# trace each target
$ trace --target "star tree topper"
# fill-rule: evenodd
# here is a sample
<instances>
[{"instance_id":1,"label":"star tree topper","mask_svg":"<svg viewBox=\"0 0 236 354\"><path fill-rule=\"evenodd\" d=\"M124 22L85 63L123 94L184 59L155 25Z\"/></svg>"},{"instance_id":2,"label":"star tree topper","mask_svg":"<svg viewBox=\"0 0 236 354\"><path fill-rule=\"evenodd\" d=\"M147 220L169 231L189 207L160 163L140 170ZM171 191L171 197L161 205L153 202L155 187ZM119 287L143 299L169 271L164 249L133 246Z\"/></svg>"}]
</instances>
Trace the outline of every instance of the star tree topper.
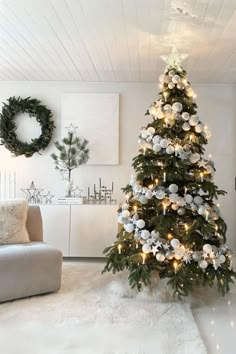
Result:
<instances>
[{"instance_id":1,"label":"star tree topper","mask_svg":"<svg viewBox=\"0 0 236 354\"><path fill-rule=\"evenodd\" d=\"M161 57L167 64L166 68L173 67L177 68L177 69L181 68L181 64L188 56L188 54L180 54L175 46L172 46L171 51L169 55L162 55Z\"/></svg>"}]
</instances>

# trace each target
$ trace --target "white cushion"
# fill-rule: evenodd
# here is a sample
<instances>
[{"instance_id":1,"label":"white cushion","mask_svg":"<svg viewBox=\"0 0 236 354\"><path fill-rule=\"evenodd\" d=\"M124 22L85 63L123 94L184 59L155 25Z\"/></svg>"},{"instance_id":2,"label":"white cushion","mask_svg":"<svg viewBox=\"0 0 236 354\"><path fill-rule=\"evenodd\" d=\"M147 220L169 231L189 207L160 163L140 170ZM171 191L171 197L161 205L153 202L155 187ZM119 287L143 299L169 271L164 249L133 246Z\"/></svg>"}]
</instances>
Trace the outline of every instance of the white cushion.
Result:
<instances>
[{"instance_id":1,"label":"white cushion","mask_svg":"<svg viewBox=\"0 0 236 354\"><path fill-rule=\"evenodd\" d=\"M26 223L28 208L28 203L24 200L14 200L12 201L1 201L0 204L0 245L9 244L27 243L30 242L29 236L26 227Z\"/></svg>"}]
</instances>

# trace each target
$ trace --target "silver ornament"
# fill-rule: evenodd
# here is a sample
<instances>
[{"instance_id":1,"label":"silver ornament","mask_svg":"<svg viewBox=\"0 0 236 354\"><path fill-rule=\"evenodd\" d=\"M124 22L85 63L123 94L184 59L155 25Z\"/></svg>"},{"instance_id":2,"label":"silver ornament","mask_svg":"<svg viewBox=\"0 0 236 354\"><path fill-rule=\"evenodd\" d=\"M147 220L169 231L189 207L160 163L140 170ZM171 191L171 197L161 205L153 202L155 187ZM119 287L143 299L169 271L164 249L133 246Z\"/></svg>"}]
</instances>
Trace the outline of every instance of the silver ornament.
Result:
<instances>
[{"instance_id":1,"label":"silver ornament","mask_svg":"<svg viewBox=\"0 0 236 354\"><path fill-rule=\"evenodd\" d=\"M160 191L156 191L155 194L156 198L160 200L164 198L165 196L165 192L162 190L158 190Z\"/></svg>"},{"instance_id":2,"label":"silver ornament","mask_svg":"<svg viewBox=\"0 0 236 354\"><path fill-rule=\"evenodd\" d=\"M150 253L151 251L151 246L150 245L146 243L146 245L145 243L142 247L142 251L146 254Z\"/></svg>"},{"instance_id":3,"label":"silver ornament","mask_svg":"<svg viewBox=\"0 0 236 354\"><path fill-rule=\"evenodd\" d=\"M183 216L184 215L186 211L185 208L181 207L177 210L178 215Z\"/></svg>"},{"instance_id":4,"label":"silver ornament","mask_svg":"<svg viewBox=\"0 0 236 354\"><path fill-rule=\"evenodd\" d=\"M169 76L171 76L171 77L175 75L175 71L174 70L170 70L169 72Z\"/></svg>"},{"instance_id":5,"label":"silver ornament","mask_svg":"<svg viewBox=\"0 0 236 354\"><path fill-rule=\"evenodd\" d=\"M145 221L142 219L140 219L136 221L136 226L140 229L141 229L145 227Z\"/></svg>"},{"instance_id":6,"label":"silver ornament","mask_svg":"<svg viewBox=\"0 0 236 354\"><path fill-rule=\"evenodd\" d=\"M158 152L161 151L161 145L158 143L153 145L153 150L154 152Z\"/></svg>"},{"instance_id":7,"label":"silver ornament","mask_svg":"<svg viewBox=\"0 0 236 354\"><path fill-rule=\"evenodd\" d=\"M189 120L189 124L192 126L196 126L199 122L199 118L198 115L192 115Z\"/></svg>"},{"instance_id":8,"label":"silver ornament","mask_svg":"<svg viewBox=\"0 0 236 354\"><path fill-rule=\"evenodd\" d=\"M175 86L176 85L172 82L170 82L169 84L168 82L168 87L169 89L173 89Z\"/></svg>"},{"instance_id":9,"label":"silver ornament","mask_svg":"<svg viewBox=\"0 0 236 354\"><path fill-rule=\"evenodd\" d=\"M172 108L170 104L167 104L164 106L164 110L167 111L171 111Z\"/></svg>"},{"instance_id":10,"label":"silver ornament","mask_svg":"<svg viewBox=\"0 0 236 354\"><path fill-rule=\"evenodd\" d=\"M183 124L182 129L185 131L189 131L191 127L190 128L189 122L188 124L187 122Z\"/></svg>"},{"instance_id":11,"label":"silver ornament","mask_svg":"<svg viewBox=\"0 0 236 354\"><path fill-rule=\"evenodd\" d=\"M166 149L167 154L173 154L175 152L175 148L171 145L169 145Z\"/></svg>"},{"instance_id":12,"label":"silver ornament","mask_svg":"<svg viewBox=\"0 0 236 354\"><path fill-rule=\"evenodd\" d=\"M179 197L178 194L174 193L173 193L169 195L169 198L172 203L174 203L178 202Z\"/></svg>"},{"instance_id":13,"label":"silver ornament","mask_svg":"<svg viewBox=\"0 0 236 354\"><path fill-rule=\"evenodd\" d=\"M147 199L151 199L153 194L152 195L152 191L151 190L147 190L145 194L145 196Z\"/></svg>"},{"instance_id":14,"label":"silver ornament","mask_svg":"<svg viewBox=\"0 0 236 354\"><path fill-rule=\"evenodd\" d=\"M193 200L193 199L192 195L188 194L187 193L184 197L185 200L187 204L191 204Z\"/></svg>"},{"instance_id":15,"label":"silver ornament","mask_svg":"<svg viewBox=\"0 0 236 354\"><path fill-rule=\"evenodd\" d=\"M201 205L198 209L198 214L200 215L204 215L206 211L207 208L205 206Z\"/></svg>"},{"instance_id":16,"label":"silver ornament","mask_svg":"<svg viewBox=\"0 0 236 354\"><path fill-rule=\"evenodd\" d=\"M139 201L143 204L147 204L148 200L143 194L141 197L140 195Z\"/></svg>"},{"instance_id":17,"label":"silver ornament","mask_svg":"<svg viewBox=\"0 0 236 354\"><path fill-rule=\"evenodd\" d=\"M195 127L195 131L198 133L201 133L204 129L204 128L203 124L199 123L201 124L197 124Z\"/></svg>"},{"instance_id":18,"label":"silver ornament","mask_svg":"<svg viewBox=\"0 0 236 354\"><path fill-rule=\"evenodd\" d=\"M157 261L162 262L165 260L165 256L161 253L157 253L156 256Z\"/></svg>"},{"instance_id":19,"label":"silver ornament","mask_svg":"<svg viewBox=\"0 0 236 354\"><path fill-rule=\"evenodd\" d=\"M125 231L129 233L133 232L134 228L134 225L131 223L127 223L129 224L125 224L124 227Z\"/></svg>"},{"instance_id":20,"label":"silver ornament","mask_svg":"<svg viewBox=\"0 0 236 354\"><path fill-rule=\"evenodd\" d=\"M177 75L172 76L172 81L175 85L176 84L180 82L180 76L176 74Z\"/></svg>"},{"instance_id":21,"label":"silver ornament","mask_svg":"<svg viewBox=\"0 0 236 354\"><path fill-rule=\"evenodd\" d=\"M148 127L147 130L150 135L154 135L155 133L155 128L153 127Z\"/></svg>"},{"instance_id":22,"label":"silver ornament","mask_svg":"<svg viewBox=\"0 0 236 354\"><path fill-rule=\"evenodd\" d=\"M175 184L171 184L169 187L169 191L172 193L177 193L178 189L178 186Z\"/></svg>"},{"instance_id":23,"label":"silver ornament","mask_svg":"<svg viewBox=\"0 0 236 354\"><path fill-rule=\"evenodd\" d=\"M142 239L147 240L150 236L150 232L147 230L142 230L141 233L141 238L144 238Z\"/></svg>"},{"instance_id":24,"label":"silver ornament","mask_svg":"<svg viewBox=\"0 0 236 354\"><path fill-rule=\"evenodd\" d=\"M161 138L159 135L155 135L152 139L153 143L155 144L160 142Z\"/></svg>"},{"instance_id":25,"label":"silver ornament","mask_svg":"<svg viewBox=\"0 0 236 354\"><path fill-rule=\"evenodd\" d=\"M190 117L189 113L187 112L183 112L181 116L183 120L184 119L186 121L188 121Z\"/></svg>"},{"instance_id":26,"label":"silver ornament","mask_svg":"<svg viewBox=\"0 0 236 354\"><path fill-rule=\"evenodd\" d=\"M160 146L163 148L167 148L168 144L169 146L169 141L166 139L162 139L160 142Z\"/></svg>"},{"instance_id":27,"label":"silver ornament","mask_svg":"<svg viewBox=\"0 0 236 354\"><path fill-rule=\"evenodd\" d=\"M174 238L173 238L170 243L171 245L174 249L180 246L180 241L178 239Z\"/></svg>"},{"instance_id":28,"label":"silver ornament","mask_svg":"<svg viewBox=\"0 0 236 354\"><path fill-rule=\"evenodd\" d=\"M201 196L195 196L194 198L194 202L196 205L200 205L203 204L203 200Z\"/></svg>"},{"instance_id":29,"label":"silver ornament","mask_svg":"<svg viewBox=\"0 0 236 354\"><path fill-rule=\"evenodd\" d=\"M172 110L175 112L181 112L183 107L181 103L179 102L175 102L172 106Z\"/></svg>"}]
</instances>

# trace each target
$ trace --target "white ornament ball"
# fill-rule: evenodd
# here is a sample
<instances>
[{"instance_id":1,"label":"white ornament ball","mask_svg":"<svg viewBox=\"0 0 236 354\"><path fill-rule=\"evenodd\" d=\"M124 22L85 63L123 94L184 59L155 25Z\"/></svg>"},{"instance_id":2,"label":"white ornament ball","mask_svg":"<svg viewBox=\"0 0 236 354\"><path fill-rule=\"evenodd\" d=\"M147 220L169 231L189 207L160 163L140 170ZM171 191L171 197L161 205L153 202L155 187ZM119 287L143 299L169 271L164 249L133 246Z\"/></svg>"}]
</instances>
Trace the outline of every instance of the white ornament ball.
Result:
<instances>
[{"instance_id":1,"label":"white ornament ball","mask_svg":"<svg viewBox=\"0 0 236 354\"><path fill-rule=\"evenodd\" d=\"M169 89L173 89L175 86L176 85L172 82L170 82L169 84L168 82L168 87Z\"/></svg>"},{"instance_id":2,"label":"white ornament ball","mask_svg":"<svg viewBox=\"0 0 236 354\"><path fill-rule=\"evenodd\" d=\"M158 135L155 135L152 140L154 144L159 143L161 139L162 138Z\"/></svg>"},{"instance_id":3,"label":"white ornament ball","mask_svg":"<svg viewBox=\"0 0 236 354\"><path fill-rule=\"evenodd\" d=\"M147 199L151 199L153 194L151 190L147 190L145 194L145 196Z\"/></svg>"},{"instance_id":4,"label":"white ornament ball","mask_svg":"<svg viewBox=\"0 0 236 354\"><path fill-rule=\"evenodd\" d=\"M160 233L157 231L153 230L152 232L151 230L151 237L155 239L158 239L160 237Z\"/></svg>"},{"instance_id":5,"label":"white ornament ball","mask_svg":"<svg viewBox=\"0 0 236 354\"><path fill-rule=\"evenodd\" d=\"M205 244L203 247L203 251L206 253L211 253L212 251L212 246L209 244Z\"/></svg>"},{"instance_id":6,"label":"white ornament ball","mask_svg":"<svg viewBox=\"0 0 236 354\"><path fill-rule=\"evenodd\" d=\"M197 204L196 206L193 202L191 205L191 211L196 212L198 209Z\"/></svg>"},{"instance_id":7,"label":"white ornament ball","mask_svg":"<svg viewBox=\"0 0 236 354\"><path fill-rule=\"evenodd\" d=\"M193 199L192 195L188 194L187 193L184 197L185 200L187 204L191 204L193 200Z\"/></svg>"},{"instance_id":8,"label":"white ornament ball","mask_svg":"<svg viewBox=\"0 0 236 354\"><path fill-rule=\"evenodd\" d=\"M118 219L118 223L123 224L124 222L123 223L124 219L121 214L120 216L119 214Z\"/></svg>"},{"instance_id":9,"label":"white ornament ball","mask_svg":"<svg viewBox=\"0 0 236 354\"><path fill-rule=\"evenodd\" d=\"M174 193L173 193L169 195L169 198L172 203L174 203L178 202L179 197L178 194Z\"/></svg>"},{"instance_id":10,"label":"white ornament ball","mask_svg":"<svg viewBox=\"0 0 236 354\"><path fill-rule=\"evenodd\" d=\"M151 251L151 246L150 245L146 243L146 245L145 243L142 247L142 251L146 254L150 253Z\"/></svg>"},{"instance_id":11,"label":"white ornament ball","mask_svg":"<svg viewBox=\"0 0 236 354\"><path fill-rule=\"evenodd\" d=\"M211 167L213 166L207 165L206 168L208 174L213 174L214 173L214 169Z\"/></svg>"},{"instance_id":12,"label":"white ornament ball","mask_svg":"<svg viewBox=\"0 0 236 354\"><path fill-rule=\"evenodd\" d=\"M206 260L201 260L199 263L199 267L204 270L205 269L207 268L208 264Z\"/></svg>"},{"instance_id":13,"label":"white ornament ball","mask_svg":"<svg viewBox=\"0 0 236 354\"><path fill-rule=\"evenodd\" d=\"M190 127L189 123L185 122L182 127L183 130L185 131L189 131L191 127Z\"/></svg>"},{"instance_id":14,"label":"white ornament ball","mask_svg":"<svg viewBox=\"0 0 236 354\"><path fill-rule=\"evenodd\" d=\"M174 70L170 70L168 74L170 75L168 76L172 76L171 77L175 75L175 71Z\"/></svg>"},{"instance_id":15,"label":"white ornament ball","mask_svg":"<svg viewBox=\"0 0 236 354\"><path fill-rule=\"evenodd\" d=\"M192 259L196 262L200 261L199 260L199 254L196 252L195 251L192 255Z\"/></svg>"},{"instance_id":16,"label":"white ornament ball","mask_svg":"<svg viewBox=\"0 0 236 354\"><path fill-rule=\"evenodd\" d=\"M172 239L170 243L171 243L171 245L174 249L180 246L180 241L178 239L174 238L175 239Z\"/></svg>"},{"instance_id":17,"label":"white ornament ball","mask_svg":"<svg viewBox=\"0 0 236 354\"><path fill-rule=\"evenodd\" d=\"M140 195L139 201L143 204L147 204L148 200L143 194L141 197Z\"/></svg>"},{"instance_id":18,"label":"white ornament ball","mask_svg":"<svg viewBox=\"0 0 236 354\"><path fill-rule=\"evenodd\" d=\"M186 121L188 121L190 117L189 113L187 112L183 112L181 116L183 120L184 119Z\"/></svg>"},{"instance_id":19,"label":"white ornament ball","mask_svg":"<svg viewBox=\"0 0 236 354\"><path fill-rule=\"evenodd\" d=\"M121 214L123 218L129 218L130 216L130 212L127 210L123 210Z\"/></svg>"},{"instance_id":20,"label":"white ornament ball","mask_svg":"<svg viewBox=\"0 0 236 354\"><path fill-rule=\"evenodd\" d=\"M168 260L172 260L174 257L174 255L172 251L167 251L165 255Z\"/></svg>"},{"instance_id":21,"label":"white ornament ball","mask_svg":"<svg viewBox=\"0 0 236 354\"><path fill-rule=\"evenodd\" d=\"M190 161L191 163L195 163L200 160L200 155L198 153L194 153L190 155Z\"/></svg>"},{"instance_id":22,"label":"white ornament ball","mask_svg":"<svg viewBox=\"0 0 236 354\"><path fill-rule=\"evenodd\" d=\"M134 230L134 225L131 223L126 224L124 225L124 229L129 233L133 232Z\"/></svg>"},{"instance_id":23,"label":"white ornament ball","mask_svg":"<svg viewBox=\"0 0 236 354\"><path fill-rule=\"evenodd\" d=\"M204 128L203 124L199 123L201 124L197 124L195 127L195 131L198 133L201 133L204 129Z\"/></svg>"},{"instance_id":24,"label":"white ornament ball","mask_svg":"<svg viewBox=\"0 0 236 354\"><path fill-rule=\"evenodd\" d=\"M156 117L159 119L160 119L164 118L164 114L161 109L158 109L156 113Z\"/></svg>"},{"instance_id":25,"label":"white ornament ball","mask_svg":"<svg viewBox=\"0 0 236 354\"><path fill-rule=\"evenodd\" d=\"M196 205L200 205L203 204L203 200L201 196L195 196L194 198L194 202Z\"/></svg>"},{"instance_id":26,"label":"white ornament ball","mask_svg":"<svg viewBox=\"0 0 236 354\"><path fill-rule=\"evenodd\" d=\"M184 215L186 211L185 208L181 207L177 210L178 215L183 216Z\"/></svg>"},{"instance_id":27,"label":"white ornament ball","mask_svg":"<svg viewBox=\"0 0 236 354\"><path fill-rule=\"evenodd\" d=\"M147 230L143 230L142 229L141 236L144 240L147 240L150 236L150 232Z\"/></svg>"},{"instance_id":28,"label":"white ornament ball","mask_svg":"<svg viewBox=\"0 0 236 354\"><path fill-rule=\"evenodd\" d=\"M165 256L161 253L157 253L156 256L157 261L162 262L165 260Z\"/></svg>"},{"instance_id":29,"label":"white ornament ball","mask_svg":"<svg viewBox=\"0 0 236 354\"><path fill-rule=\"evenodd\" d=\"M147 130L143 129L145 130L142 130L141 135L143 139L146 139L147 138L149 134Z\"/></svg>"},{"instance_id":30,"label":"white ornament ball","mask_svg":"<svg viewBox=\"0 0 236 354\"><path fill-rule=\"evenodd\" d=\"M158 143L157 143L153 145L153 151L156 152L160 152L162 148L160 144Z\"/></svg>"},{"instance_id":31,"label":"white ornament ball","mask_svg":"<svg viewBox=\"0 0 236 354\"><path fill-rule=\"evenodd\" d=\"M140 219L136 221L136 226L140 229L141 229L145 227L145 221L142 219Z\"/></svg>"},{"instance_id":32,"label":"white ornament ball","mask_svg":"<svg viewBox=\"0 0 236 354\"><path fill-rule=\"evenodd\" d=\"M226 257L224 255L220 255L219 260L219 261L222 265L226 260Z\"/></svg>"},{"instance_id":33,"label":"white ornament ball","mask_svg":"<svg viewBox=\"0 0 236 354\"><path fill-rule=\"evenodd\" d=\"M147 131L148 131L150 135L154 135L155 133L155 128L153 127L148 127Z\"/></svg>"},{"instance_id":34,"label":"white ornament ball","mask_svg":"<svg viewBox=\"0 0 236 354\"><path fill-rule=\"evenodd\" d=\"M162 190L158 190L157 192L156 190L155 196L156 194L156 198L160 200L164 198L165 196L165 192Z\"/></svg>"},{"instance_id":35,"label":"white ornament ball","mask_svg":"<svg viewBox=\"0 0 236 354\"><path fill-rule=\"evenodd\" d=\"M169 141L166 139L162 139L160 142L160 146L163 148L167 148L168 144L169 146Z\"/></svg>"},{"instance_id":36,"label":"white ornament ball","mask_svg":"<svg viewBox=\"0 0 236 354\"><path fill-rule=\"evenodd\" d=\"M198 209L198 214L200 215L204 215L206 211L207 208L205 206L201 205Z\"/></svg>"},{"instance_id":37,"label":"white ornament ball","mask_svg":"<svg viewBox=\"0 0 236 354\"><path fill-rule=\"evenodd\" d=\"M172 108L170 104L167 104L164 106L164 110L167 111L171 111Z\"/></svg>"},{"instance_id":38,"label":"white ornament ball","mask_svg":"<svg viewBox=\"0 0 236 354\"><path fill-rule=\"evenodd\" d=\"M199 120L199 119L198 115L192 115L189 120L189 124L192 126L196 126L198 124Z\"/></svg>"},{"instance_id":39,"label":"white ornament ball","mask_svg":"<svg viewBox=\"0 0 236 354\"><path fill-rule=\"evenodd\" d=\"M177 193L178 189L178 186L175 184L171 184L169 187L169 191L172 193Z\"/></svg>"},{"instance_id":40,"label":"white ornament ball","mask_svg":"<svg viewBox=\"0 0 236 354\"><path fill-rule=\"evenodd\" d=\"M176 74L177 75L172 76L172 81L175 85L176 84L180 82L180 76Z\"/></svg>"},{"instance_id":41,"label":"white ornament ball","mask_svg":"<svg viewBox=\"0 0 236 354\"><path fill-rule=\"evenodd\" d=\"M169 145L166 149L167 154L171 155L172 154L175 152L175 149L173 145Z\"/></svg>"},{"instance_id":42,"label":"white ornament ball","mask_svg":"<svg viewBox=\"0 0 236 354\"><path fill-rule=\"evenodd\" d=\"M179 102L175 102L172 106L172 110L177 113L182 111L183 107L181 103Z\"/></svg>"}]
</instances>

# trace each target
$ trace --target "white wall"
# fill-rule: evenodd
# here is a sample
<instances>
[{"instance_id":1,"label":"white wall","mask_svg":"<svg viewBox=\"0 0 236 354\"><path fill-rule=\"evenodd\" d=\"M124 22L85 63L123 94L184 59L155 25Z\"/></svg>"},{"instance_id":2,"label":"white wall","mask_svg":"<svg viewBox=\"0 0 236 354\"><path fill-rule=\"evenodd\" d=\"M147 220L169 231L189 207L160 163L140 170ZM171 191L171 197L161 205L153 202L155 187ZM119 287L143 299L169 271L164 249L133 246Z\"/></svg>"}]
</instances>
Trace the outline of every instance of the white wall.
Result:
<instances>
[{"instance_id":1,"label":"white wall","mask_svg":"<svg viewBox=\"0 0 236 354\"><path fill-rule=\"evenodd\" d=\"M139 128L148 123L148 118L144 117L144 113L150 104L157 98L158 86L151 84L123 84L57 83L16 83L0 83L0 102L4 101L9 97L14 95L24 97L30 96L39 99L53 111L56 129L53 141L60 137L60 99L63 92L120 92L120 166L81 166L74 174L75 183L82 187L86 195L87 187L97 183L100 175L104 183L109 185L113 179L115 186L115 196L119 201L123 200L120 188L126 185L132 172L131 163L132 158L138 153L137 137ZM214 180L220 187L226 190L229 194L220 201L223 213L228 224L228 241L235 250L236 245L235 196L234 184L235 168L235 113L236 109L235 96L235 87L231 85L193 85L198 96L197 101L201 118L209 127L212 132L212 137L207 148L207 154L211 153L216 164L217 172ZM0 169L11 168L17 170L17 182L18 196L22 196L20 189L27 187L33 179L37 187L46 189L59 196L64 194L64 183L55 169L50 155L54 149L52 142L50 146L42 155L35 154L32 158L18 157L13 157L4 147L0 147Z\"/></svg>"}]
</instances>

